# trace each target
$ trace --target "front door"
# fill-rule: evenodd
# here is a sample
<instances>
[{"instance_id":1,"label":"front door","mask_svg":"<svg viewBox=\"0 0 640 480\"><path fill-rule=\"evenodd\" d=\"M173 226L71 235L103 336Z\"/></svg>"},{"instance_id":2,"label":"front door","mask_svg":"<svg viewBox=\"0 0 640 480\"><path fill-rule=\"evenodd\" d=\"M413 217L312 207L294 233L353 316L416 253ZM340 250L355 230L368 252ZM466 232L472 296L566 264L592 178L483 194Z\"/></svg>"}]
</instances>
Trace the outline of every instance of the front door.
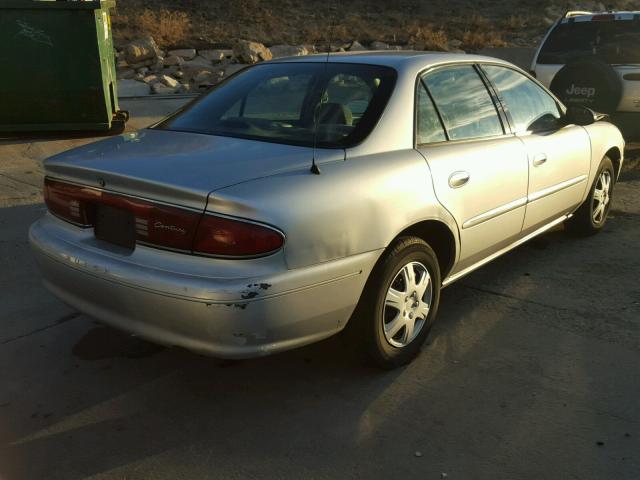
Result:
<instances>
[{"instance_id":1,"label":"front door","mask_svg":"<svg viewBox=\"0 0 640 480\"><path fill-rule=\"evenodd\" d=\"M562 114L555 99L535 82L516 70L500 65L482 65L482 69L496 89L518 138L522 141L528 157L529 171L528 203L525 216L524 233L530 232L574 210L581 202L586 189L590 165L590 140L585 128L576 125L562 126L561 118Z\"/></svg>"}]
</instances>

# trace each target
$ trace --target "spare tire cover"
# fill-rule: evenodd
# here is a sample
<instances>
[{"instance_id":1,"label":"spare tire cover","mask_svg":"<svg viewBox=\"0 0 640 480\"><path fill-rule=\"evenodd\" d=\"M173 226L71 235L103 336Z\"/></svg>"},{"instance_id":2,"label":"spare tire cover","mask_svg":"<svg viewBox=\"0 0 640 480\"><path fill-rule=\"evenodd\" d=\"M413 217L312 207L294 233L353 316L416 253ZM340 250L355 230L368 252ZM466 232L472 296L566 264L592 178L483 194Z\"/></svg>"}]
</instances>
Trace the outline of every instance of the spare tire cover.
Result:
<instances>
[{"instance_id":1,"label":"spare tire cover","mask_svg":"<svg viewBox=\"0 0 640 480\"><path fill-rule=\"evenodd\" d=\"M596 58L584 58L570 62L559 71L551 82L550 89L565 105L581 105L602 113L612 113L616 111L622 95L622 84L617 74L611 66Z\"/></svg>"}]
</instances>

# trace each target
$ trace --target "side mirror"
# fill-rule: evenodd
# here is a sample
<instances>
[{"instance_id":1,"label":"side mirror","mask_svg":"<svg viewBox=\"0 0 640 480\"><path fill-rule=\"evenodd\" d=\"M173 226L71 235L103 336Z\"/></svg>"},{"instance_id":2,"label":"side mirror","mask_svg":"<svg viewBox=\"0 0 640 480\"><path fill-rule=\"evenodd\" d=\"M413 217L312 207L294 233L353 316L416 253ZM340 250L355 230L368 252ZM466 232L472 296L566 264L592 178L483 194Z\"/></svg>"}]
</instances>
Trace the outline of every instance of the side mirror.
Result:
<instances>
[{"instance_id":1,"label":"side mirror","mask_svg":"<svg viewBox=\"0 0 640 480\"><path fill-rule=\"evenodd\" d=\"M607 117L605 116L607 115L598 113L586 107L578 105L569 105L564 117L565 124L573 124L583 126L590 125Z\"/></svg>"}]
</instances>

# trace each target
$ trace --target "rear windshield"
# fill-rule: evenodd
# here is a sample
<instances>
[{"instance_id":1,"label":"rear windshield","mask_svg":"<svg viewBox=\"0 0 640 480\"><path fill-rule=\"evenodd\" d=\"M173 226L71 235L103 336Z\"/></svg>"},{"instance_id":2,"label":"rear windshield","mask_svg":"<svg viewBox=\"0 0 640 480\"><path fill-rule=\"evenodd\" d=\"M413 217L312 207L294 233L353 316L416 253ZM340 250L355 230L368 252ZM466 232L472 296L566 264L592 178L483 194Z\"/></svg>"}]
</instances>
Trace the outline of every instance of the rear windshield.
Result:
<instances>
[{"instance_id":1,"label":"rear windshield","mask_svg":"<svg viewBox=\"0 0 640 480\"><path fill-rule=\"evenodd\" d=\"M309 146L315 144L327 148L341 148L356 144L365 138L374 127L386 105L395 84L396 72L392 68L369 65L330 63L297 63L286 63L260 64L246 70L231 78L197 101L189 105L154 128L184 131Z\"/></svg>"},{"instance_id":2,"label":"rear windshield","mask_svg":"<svg viewBox=\"0 0 640 480\"><path fill-rule=\"evenodd\" d=\"M631 20L618 20L614 21L596 21L567 23L558 25L551 33L542 48L538 60L539 64L563 64L572 59L588 56L594 56L609 64L640 64L640 22Z\"/></svg>"}]
</instances>

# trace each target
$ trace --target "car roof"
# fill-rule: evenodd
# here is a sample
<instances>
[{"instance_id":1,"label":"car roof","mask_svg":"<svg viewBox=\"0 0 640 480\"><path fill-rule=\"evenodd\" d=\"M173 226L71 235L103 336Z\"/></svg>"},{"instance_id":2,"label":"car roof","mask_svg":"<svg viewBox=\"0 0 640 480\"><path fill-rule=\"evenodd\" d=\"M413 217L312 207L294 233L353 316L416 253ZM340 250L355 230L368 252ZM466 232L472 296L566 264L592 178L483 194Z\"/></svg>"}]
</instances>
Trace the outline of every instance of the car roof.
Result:
<instances>
[{"instance_id":1,"label":"car roof","mask_svg":"<svg viewBox=\"0 0 640 480\"><path fill-rule=\"evenodd\" d=\"M391 67L399 71L419 71L432 66L454 63L499 63L507 65L512 65L505 61L491 57L461 53L414 51L361 51L357 52L340 52L328 54L319 54L282 58L270 61L269 63L319 63L323 62L336 63L351 63L375 65Z\"/></svg>"}]
</instances>

